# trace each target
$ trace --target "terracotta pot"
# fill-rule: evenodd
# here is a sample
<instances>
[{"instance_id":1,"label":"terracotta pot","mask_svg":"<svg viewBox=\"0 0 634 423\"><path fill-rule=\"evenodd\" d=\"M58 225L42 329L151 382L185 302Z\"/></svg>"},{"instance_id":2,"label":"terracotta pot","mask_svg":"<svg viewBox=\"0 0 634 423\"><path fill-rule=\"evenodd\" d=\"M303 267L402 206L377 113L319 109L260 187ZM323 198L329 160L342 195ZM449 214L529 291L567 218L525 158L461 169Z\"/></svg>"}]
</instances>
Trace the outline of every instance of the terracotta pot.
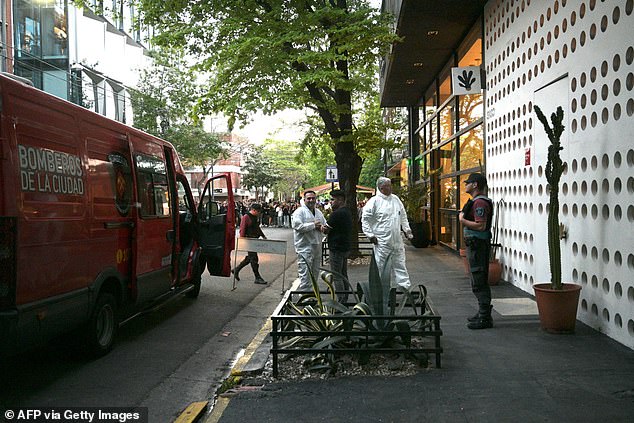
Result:
<instances>
[{"instance_id":1,"label":"terracotta pot","mask_svg":"<svg viewBox=\"0 0 634 423\"><path fill-rule=\"evenodd\" d=\"M502 270L501 264L498 259L494 259L489 262L488 277L488 284L492 286L496 285L500 282L501 278Z\"/></svg>"},{"instance_id":2,"label":"terracotta pot","mask_svg":"<svg viewBox=\"0 0 634 423\"><path fill-rule=\"evenodd\" d=\"M581 286L576 284L564 283L562 290L554 290L550 288L550 283L533 284L542 329L551 333L573 333L575 329L577 309Z\"/></svg>"}]
</instances>

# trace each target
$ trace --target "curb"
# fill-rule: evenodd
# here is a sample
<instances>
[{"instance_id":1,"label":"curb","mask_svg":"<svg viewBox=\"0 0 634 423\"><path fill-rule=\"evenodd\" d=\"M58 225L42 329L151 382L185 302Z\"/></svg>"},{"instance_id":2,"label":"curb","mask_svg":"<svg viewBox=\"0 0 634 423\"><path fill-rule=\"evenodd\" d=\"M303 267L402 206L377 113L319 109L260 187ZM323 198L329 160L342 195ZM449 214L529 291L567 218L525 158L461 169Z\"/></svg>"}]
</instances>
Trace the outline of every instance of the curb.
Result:
<instances>
[{"instance_id":1,"label":"curb","mask_svg":"<svg viewBox=\"0 0 634 423\"><path fill-rule=\"evenodd\" d=\"M268 359L271 342L269 336L272 326L270 315L268 315L263 325L259 330L245 349L243 355L238 358L218 389L222 388L222 384L239 382L245 376L256 375L262 372ZM190 423L198 421L206 423L217 423L221 418L231 399L236 393L229 388L227 391L221 394L217 395L215 402L211 401L192 402L174 421L174 423ZM289 262L284 272L288 272L296 277L297 271L294 265L296 261ZM278 278L273 281L267 288L272 288L277 290L278 281L281 286L281 280L285 276L281 274ZM291 290L296 281L293 277L293 282L286 288ZM206 417L204 414L208 409L210 405L212 407L211 411Z\"/></svg>"}]
</instances>

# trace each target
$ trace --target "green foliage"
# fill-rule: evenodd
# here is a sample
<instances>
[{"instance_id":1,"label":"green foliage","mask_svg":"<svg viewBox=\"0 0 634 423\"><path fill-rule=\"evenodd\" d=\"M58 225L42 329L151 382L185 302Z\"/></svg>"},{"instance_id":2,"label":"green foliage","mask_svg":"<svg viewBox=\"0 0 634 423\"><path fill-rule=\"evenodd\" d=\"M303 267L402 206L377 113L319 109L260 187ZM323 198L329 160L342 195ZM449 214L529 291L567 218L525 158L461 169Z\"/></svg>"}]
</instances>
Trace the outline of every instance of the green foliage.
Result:
<instances>
[{"instance_id":1,"label":"green foliage","mask_svg":"<svg viewBox=\"0 0 634 423\"><path fill-rule=\"evenodd\" d=\"M154 62L150 68L142 70L137 90L132 91L131 96L135 127L171 142L176 148L186 164L204 166L220 158L226 158L228 152L217 135L206 132L202 127L202 117L196 111L197 98L200 94L200 88L195 83L196 75L190 71L183 51L171 47L150 52Z\"/></svg>"},{"instance_id":2,"label":"green foliage","mask_svg":"<svg viewBox=\"0 0 634 423\"><path fill-rule=\"evenodd\" d=\"M283 313L289 315L322 317L318 319L303 320L297 319L286 320L282 331L295 331L298 335L290 336L280 342L279 348L301 348L323 350L324 352L307 360L311 366L310 370L327 370L334 374L337 368L335 356L328 351L339 348L358 348L360 352L360 360L367 358L363 351L363 346L380 347L395 342L395 335L387 335L382 332L402 332L400 341L403 347L409 347L411 343L410 331L416 329L420 322L403 319L389 320L379 318L378 316L397 316L402 314L406 305L410 304L416 314L412 293L403 293L399 309L395 310L396 300L396 289L390 289L391 258L389 257L380 272L373 256L368 280L358 284L357 293L352 293L352 305L338 302L332 279L334 273L321 267L321 278L326 287L325 294L320 291L318 280L309 267L309 274L312 286L312 292L304 294L295 302L290 301L286 303ZM328 318L332 317L353 316L377 316L377 319L348 319ZM343 275L337 274L342 277L345 285L351 290L349 281ZM358 332L358 335L343 334L344 331ZM368 332L381 332L368 337ZM425 297L422 290L420 299ZM306 260L301 255L298 260Z\"/></svg>"},{"instance_id":3,"label":"green foliage","mask_svg":"<svg viewBox=\"0 0 634 423\"><path fill-rule=\"evenodd\" d=\"M272 140L268 139L264 141L263 157L266 162L270 163L277 173L282 176L271 186L282 199L294 199L297 193L306 182L308 178L308 171L307 166L300 162L299 158L300 152L300 147L298 143L289 141Z\"/></svg>"},{"instance_id":4,"label":"green foliage","mask_svg":"<svg viewBox=\"0 0 634 423\"><path fill-rule=\"evenodd\" d=\"M313 140L327 145L335 151L342 186L349 196L354 192L364 153L383 139L376 130L380 125L380 115L369 116L366 123L361 116L371 102L377 102L377 86L378 60L398 38L392 31L392 18L381 14L364 0L312 1L280 0L245 0L237 1L211 0L206 2L137 0L135 4L143 22L156 28L158 34L153 41L158 45L186 47L192 56L197 58L196 69L211 76L197 106L200 113L223 112L228 116L230 127L237 122L246 122L253 113L260 110L267 114L290 108L311 110L319 125L313 133Z\"/></svg>"},{"instance_id":5,"label":"green foliage","mask_svg":"<svg viewBox=\"0 0 634 423\"><path fill-rule=\"evenodd\" d=\"M534 105L535 112L543 126L551 144L548 148L548 157L545 171L550 191L550 199L548 207L548 244L551 275L551 285L552 289L561 290L563 287L561 279L561 251L559 235L559 200L558 196L560 179L564 169L565 165L560 156L560 151L563 150L560 141L564 128L563 122L564 114L562 107L560 105L555 112L551 114L552 127L539 107Z\"/></svg>"},{"instance_id":6,"label":"green foliage","mask_svg":"<svg viewBox=\"0 0 634 423\"><path fill-rule=\"evenodd\" d=\"M407 213L408 219L419 224L423 221L423 207L427 204L429 193L428 186L424 183L423 183L412 186L407 185L405 186L400 186L395 189L395 192L402 201Z\"/></svg>"},{"instance_id":7,"label":"green foliage","mask_svg":"<svg viewBox=\"0 0 634 423\"><path fill-rule=\"evenodd\" d=\"M374 154L370 155L364 161L359 180L359 185L370 187L374 186L378 177L383 176L384 174L384 164L382 159L380 150L375 150Z\"/></svg>"},{"instance_id":8,"label":"green foliage","mask_svg":"<svg viewBox=\"0 0 634 423\"><path fill-rule=\"evenodd\" d=\"M241 168L244 172L242 179L243 186L255 189L256 193L256 199L260 198L263 193L264 188L270 188L281 179L280 173L268 159L264 156L264 148L261 146L250 148L246 155L245 165Z\"/></svg>"}]
</instances>

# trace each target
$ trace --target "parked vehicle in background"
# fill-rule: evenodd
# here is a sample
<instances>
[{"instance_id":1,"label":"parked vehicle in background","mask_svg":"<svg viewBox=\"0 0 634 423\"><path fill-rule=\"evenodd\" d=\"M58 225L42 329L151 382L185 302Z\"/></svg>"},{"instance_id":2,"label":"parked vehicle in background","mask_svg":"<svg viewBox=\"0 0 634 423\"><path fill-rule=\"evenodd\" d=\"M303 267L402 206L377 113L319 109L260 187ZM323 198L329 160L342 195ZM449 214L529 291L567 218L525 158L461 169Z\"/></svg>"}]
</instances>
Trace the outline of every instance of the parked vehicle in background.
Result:
<instances>
[{"instance_id":1,"label":"parked vehicle in background","mask_svg":"<svg viewBox=\"0 0 634 423\"><path fill-rule=\"evenodd\" d=\"M4 75L0 77L0 352L11 353L66 332L79 330L91 352L99 356L111 350L120 320L172 295L184 293L193 298L199 294L202 271L207 268L212 275L229 276L231 251L234 247L235 217L231 181L227 174L220 174L208 181L197 207L175 148L170 143L50 95ZM230 207L223 214L213 196L213 181L225 179Z\"/></svg>"}]
</instances>

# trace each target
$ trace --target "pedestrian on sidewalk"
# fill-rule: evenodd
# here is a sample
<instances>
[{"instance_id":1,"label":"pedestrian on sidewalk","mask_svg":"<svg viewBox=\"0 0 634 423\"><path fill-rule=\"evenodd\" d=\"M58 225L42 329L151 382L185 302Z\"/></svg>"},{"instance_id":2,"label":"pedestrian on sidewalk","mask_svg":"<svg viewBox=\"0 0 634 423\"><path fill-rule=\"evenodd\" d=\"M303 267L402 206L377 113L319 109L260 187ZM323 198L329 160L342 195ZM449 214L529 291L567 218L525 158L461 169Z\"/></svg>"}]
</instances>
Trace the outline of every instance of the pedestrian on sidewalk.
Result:
<instances>
[{"instance_id":1,"label":"pedestrian on sidewalk","mask_svg":"<svg viewBox=\"0 0 634 423\"><path fill-rule=\"evenodd\" d=\"M323 237L321 230L322 226L326 224L325 218L320 210L316 208L316 193L311 190L304 192L303 204L295 210L292 216L292 227L294 231L294 244L297 255L298 273L300 280L299 290L312 290L312 283L310 277L311 271L314 278L318 279L322 249L321 245Z\"/></svg>"},{"instance_id":2,"label":"pedestrian on sidewalk","mask_svg":"<svg viewBox=\"0 0 634 423\"><path fill-rule=\"evenodd\" d=\"M258 203L253 203L250 207L249 212L242 217L240 225L240 237L252 238L256 239L262 237L263 239L267 239L259 225L258 218L262 211L262 206ZM239 271L250 263L255 277L254 283L259 284L268 284L261 276L259 272L259 259L257 253L249 251L244 259L232 271L237 281L240 281Z\"/></svg>"},{"instance_id":3,"label":"pedestrian on sidewalk","mask_svg":"<svg viewBox=\"0 0 634 423\"><path fill-rule=\"evenodd\" d=\"M401 235L401 228L410 240L413 236L407 218L406 212L402 202L392 191L392 184L390 179L385 177L379 177L377 181L377 193L364 205L361 219L363 232L374 245L374 254L379 272L383 272L387 258L391 258L391 285L399 288L404 292L409 292L411 284L406 265L404 242Z\"/></svg>"},{"instance_id":4,"label":"pedestrian on sidewalk","mask_svg":"<svg viewBox=\"0 0 634 423\"><path fill-rule=\"evenodd\" d=\"M491 228L493 213L493 202L485 195L487 190L487 181L485 175L478 173L472 173L465 182L465 192L472 197L465 205L459 215L459 220L463 227L464 239L466 247L466 255L470 266L472 291L477 299L478 303L478 313L472 317L468 318L468 329L482 329L491 328L493 324L491 313L492 309L491 300L491 292L488 282L488 272L491 236Z\"/></svg>"},{"instance_id":5,"label":"pedestrian on sidewalk","mask_svg":"<svg viewBox=\"0 0 634 423\"><path fill-rule=\"evenodd\" d=\"M339 292L349 290L348 284L344 283L344 278L348 281L347 266L347 261L350 253L352 228L352 216L350 211L345 205L345 193L341 190L337 189L331 191L331 203L332 211L323 230L328 236L327 240L328 244L329 254L330 269L333 273L333 279L335 290ZM338 301L344 304L347 302L348 294L337 294Z\"/></svg>"}]
</instances>

